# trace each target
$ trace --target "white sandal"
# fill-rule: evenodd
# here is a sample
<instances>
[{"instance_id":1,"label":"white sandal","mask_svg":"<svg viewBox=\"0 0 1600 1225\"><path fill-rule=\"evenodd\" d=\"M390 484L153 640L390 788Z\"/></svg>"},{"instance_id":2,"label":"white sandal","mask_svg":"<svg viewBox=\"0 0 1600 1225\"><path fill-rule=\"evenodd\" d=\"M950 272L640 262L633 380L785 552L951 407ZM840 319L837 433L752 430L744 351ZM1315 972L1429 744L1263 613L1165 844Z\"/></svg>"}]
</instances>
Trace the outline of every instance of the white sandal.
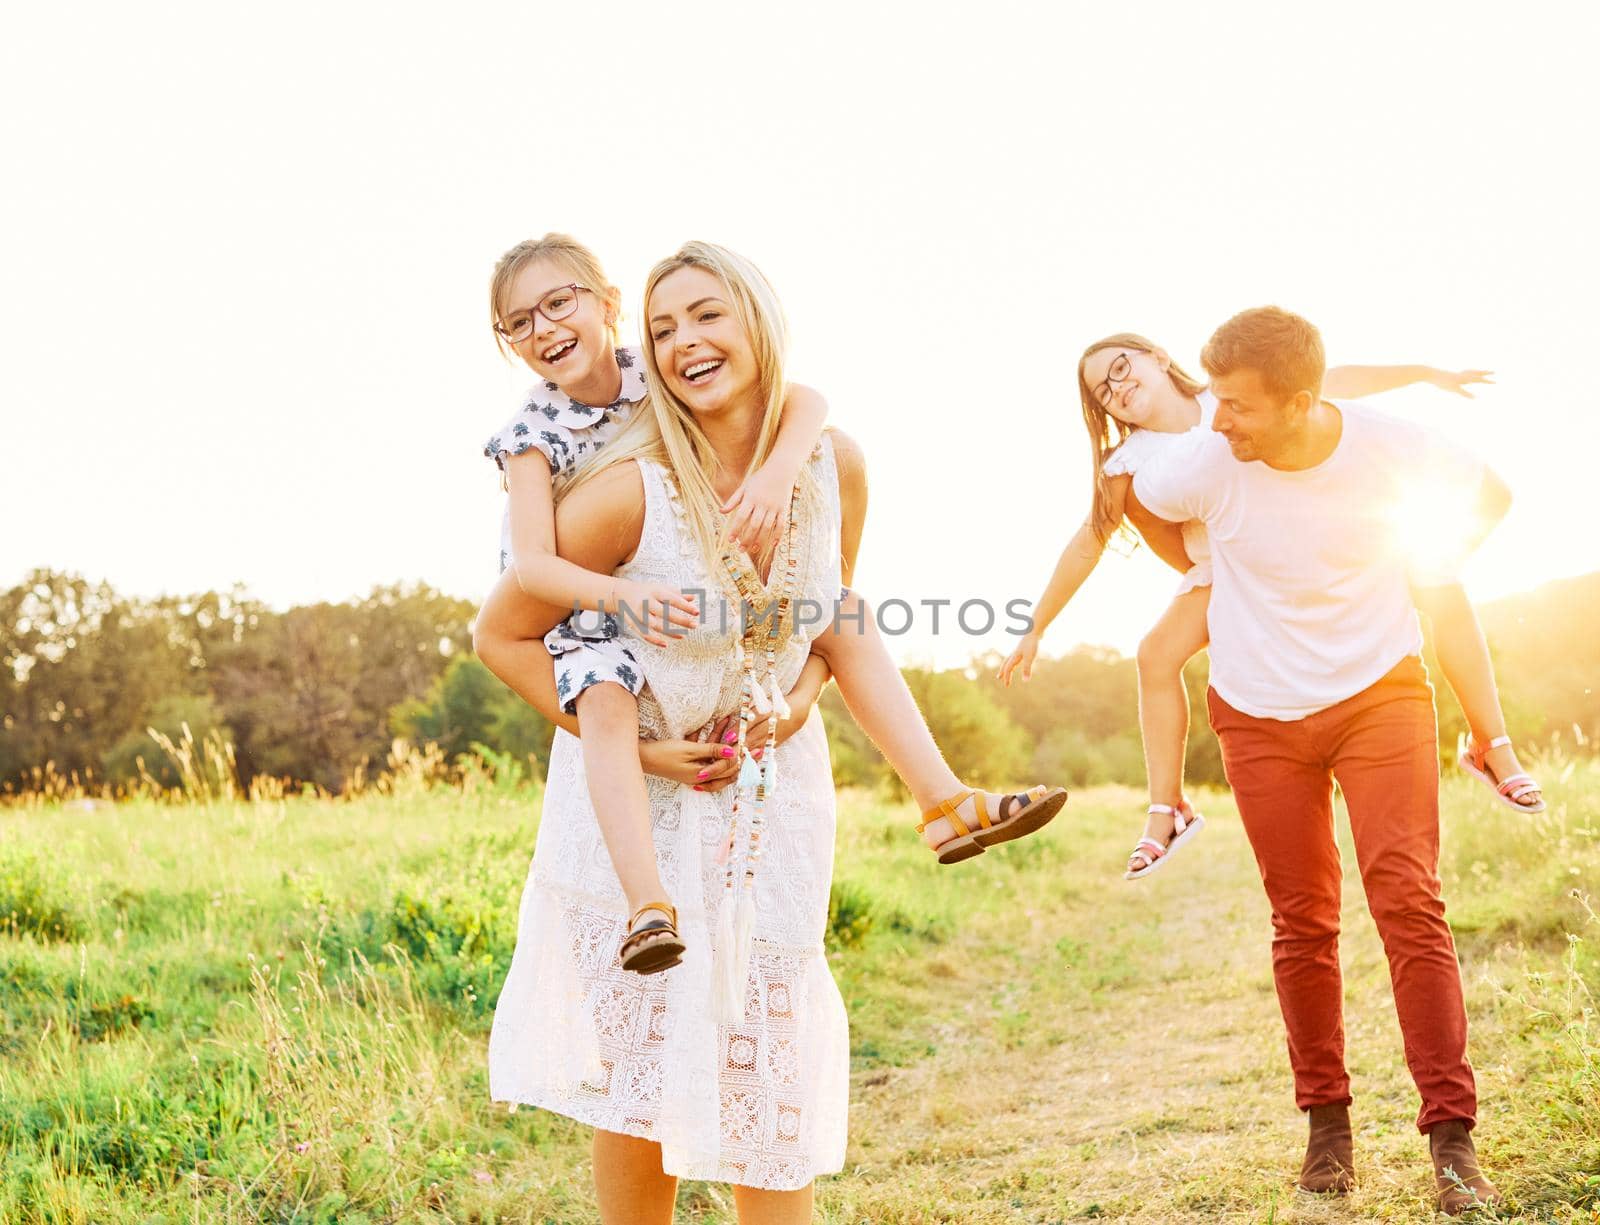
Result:
<instances>
[{"instance_id":1,"label":"white sandal","mask_svg":"<svg viewBox=\"0 0 1600 1225\"><path fill-rule=\"evenodd\" d=\"M1538 814L1547 810L1539 784L1527 773L1519 772L1497 781L1485 762L1489 750L1511 745L1510 736L1498 736L1481 747L1468 735L1464 735L1459 746L1458 763L1462 769L1478 778L1495 793L1497 799L1506 806L1524 814ZM1535 797L1533 803L1522 803L1529 796Z\"/></svg>"},{"instance_id":2,"label":"white sandal","mask_svg":"<svg viewBox=\"0 0 1600 1225\"><path fill-rule=\"evenodd\" d=\"M1153 803L1147 810L1147 814L1156 813L1171 815L1174 819L1174 833L1169 842L1164 845L1148 837L1141 837L1129 859L1141 859L1145 862L1139 867L1126 869L1123 879L1136 880L1150 874L1162 866L1170 855L1178 850L1204 828L1205 821L1202 815L1190 810L1186 802L1181 802L1177 807Z\"/></svg>"}]
</instances>

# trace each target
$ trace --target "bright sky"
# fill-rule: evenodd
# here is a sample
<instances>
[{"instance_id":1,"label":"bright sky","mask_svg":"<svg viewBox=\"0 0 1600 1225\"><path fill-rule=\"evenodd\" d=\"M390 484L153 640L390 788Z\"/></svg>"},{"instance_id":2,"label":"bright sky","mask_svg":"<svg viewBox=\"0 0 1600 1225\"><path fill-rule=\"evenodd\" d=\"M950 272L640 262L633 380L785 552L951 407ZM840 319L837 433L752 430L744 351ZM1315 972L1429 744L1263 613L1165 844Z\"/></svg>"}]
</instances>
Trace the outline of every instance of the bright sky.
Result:
<instances>
[{"instance_id":1,"label":"bright sky","mask_svg":"<svg viewBox=\"0 0 1600 1225\"><path fill-rule=\"evenodd\" d=\"M761 263L786 303L795 340L791 372L822 390L868 457L873 499L856 584L872 598L1034 598L1088 504L1088 461L1073 372L1084 343L1121 328L1149 333L1190 366L1213 327L1241 307L1277 301L1321 325L1332 361L1492 367L1499 383L1471 403L1425 388L1385 398L1490 457L1517 493L1515 510L1466 575L1480 599L1600 566L1592 474L1600 436L1592 371L1600 265L1594 218L1597 7L1566 5L1544 17L1503 4L963 4L643 4L402 7L391 5L30 5L11 12L0 57L5 362L0 585L39 565L75 570L135 592L204 590L240 580L276 605L347 597L404 578L476 598L494 577L500 493L480 444L508 414L526 378L497 357L486 322L486 278L498 253L524 237L566 229L598 249L636 318L647 266L690 236L726 243ZM1045 642L1052 652L1089 640L1131 649L1176 582L1144 553L1108 559ZM901 657L953 662L1009 638L898 638Z\"/></svg>"}]
</instances>

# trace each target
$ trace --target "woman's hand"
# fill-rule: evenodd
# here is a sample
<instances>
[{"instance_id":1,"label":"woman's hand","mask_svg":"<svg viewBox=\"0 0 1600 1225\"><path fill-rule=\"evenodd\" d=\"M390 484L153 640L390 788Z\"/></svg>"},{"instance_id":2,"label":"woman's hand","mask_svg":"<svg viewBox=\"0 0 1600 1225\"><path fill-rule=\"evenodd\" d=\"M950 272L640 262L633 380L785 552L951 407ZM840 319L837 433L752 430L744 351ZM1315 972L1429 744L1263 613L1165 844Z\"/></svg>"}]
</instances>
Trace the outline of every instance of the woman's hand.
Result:
<instances>
[{"instance_id":1,"label":"woman's hand","mask_svg":"<svg viewBox=\"0 0 1600 1225\"><path fill-rule=\"evenodd\" d=\"M1008 688L1011 684L1014 673L1020 668L1022 681L1031 680L1032 669L1040 647L1040 635L1035 632L1030 632L1023 635L1017 646L1000 667L998 677Z\"/></svg>"},{"instance_id":2,"label":"woman's hand","mask_svg":"<svg viewBox=\"0 0 1600 1225\"><path fill-rule=\"evenodd\" d=\"M753 554L769 544L774 545L787 522L793 487L781 474L770 470L774 466L769 463L748 476L723 506L722 510L729 515L729 535Z\"/></svg>"},{"instance_id":3,"label":"woman's hand","mask_svg":"<svg viewBox=\"0 0 1600 1225\"><path fill-rule=\"evenodd\" d=\"M652 644L665 647L682 638L686 630L694 627L699 622L699 609L696 599L680 590L626 579L616 579L612 597L605 611L613 613L638 628L641 637Z\"/></svg>"},{"instance_id":4,"label":"woman's hand","mask_svg":"<svg viewBox=\"0 0 1600 1225\"><path fill-rule=\"evenodd\" d=\"M1473 393L1466 389L1468 385L1493 385L1492 371L1482 370L1468 370L1453 372L1430 368L1426 380L1437 388L1468 398L1474 398Z\"/></svg>"},{"instance_id":5,"label":"woman's hand","mask_svg":"<svg viewBox=\"0 0 1600 1225\"><path fill-rule=\"evenodd\" d=\"M719 739L704 743L690 740L639 741L641 767L647 773L707 792L720 791L734 781L738 764L735 757L723 755L733 750Z\"/></svg>"},{"instance_id":6,"label":"woman's hand","mask_svg":"<svg viewBox=\"0 0 1600 1225\"><path fill-rule=\"evenodd\" d=\"M809 717L818 695L814 686L802 680L784 697L791 713L778 722L775 744L781 745L804 726ZM752 756L760 760L765 745L772 716L771 712L754 714L746 733L746 744L751 747ZM730 746L737 743L739 715L734 712L720 718L712 729L712 744Z\"/></svg>"}]
</instances>

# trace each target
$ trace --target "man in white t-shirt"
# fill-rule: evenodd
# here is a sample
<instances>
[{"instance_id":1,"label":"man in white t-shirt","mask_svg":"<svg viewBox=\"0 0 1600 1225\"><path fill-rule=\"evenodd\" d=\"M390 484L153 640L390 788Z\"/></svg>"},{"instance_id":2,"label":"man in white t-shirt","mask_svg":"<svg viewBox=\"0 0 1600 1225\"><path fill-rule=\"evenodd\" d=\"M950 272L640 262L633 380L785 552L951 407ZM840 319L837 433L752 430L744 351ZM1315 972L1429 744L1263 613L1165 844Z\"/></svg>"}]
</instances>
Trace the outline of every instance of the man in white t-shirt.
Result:
<instances>
[{"instance_id":1,"label":"man in white t-shirt","mask_svg":"<svg viewBox=\"0 0 1600 1225\"><path fill-rule=\"evenodd\" d=\"M1320 398L1324 359L1320 335L1308 321L1273 306L1244 312L1217 329L1201 356L1218 403L1211 431L1195 430L1169 457L1138 471L1131 500L1165 521L1203 520L1209 534L1215 578L1209 609L1211 681L1208 703L1229 779L1272 906L1274 975L1287 1035L1298 1106L1310 1113L1310 1140L1299 1184L1309 1190L1343 1192L1354 1183L1349 1078L1344 1065L1341 979L1338 955L1341 867L1333 832L1332 781L1337 780L1346 802L1367 899L1387 953L1408 1066L1423 1100L1418 1126L1429 1138L1443 1208L1456 1212L1499 1196L1477 1165L1470 1134L1477 1107L1460 976L1438 879L1438 747L1432 693L1420 656L1421 633L1410 589L1414 577L1398 537L1400 503L1424 473L1478 495L1496 520L1509 502L1503 486L1484 466L1424 430L1355 402L1335 405Z\"/></svg>"}]
</instances>

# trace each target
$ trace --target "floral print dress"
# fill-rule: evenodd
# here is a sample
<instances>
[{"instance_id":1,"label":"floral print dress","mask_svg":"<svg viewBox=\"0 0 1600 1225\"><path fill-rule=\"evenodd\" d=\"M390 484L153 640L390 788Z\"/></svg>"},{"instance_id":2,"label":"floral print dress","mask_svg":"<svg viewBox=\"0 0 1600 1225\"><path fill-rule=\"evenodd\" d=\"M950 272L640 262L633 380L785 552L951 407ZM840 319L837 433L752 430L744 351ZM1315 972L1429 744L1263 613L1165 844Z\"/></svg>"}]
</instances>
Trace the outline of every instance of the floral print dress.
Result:
<instances>
[{"instance_id":1,"label":"floral print dress","mask_svg":"<svg viewBox=\"0 0 1600 1225\"><path fill-rule=\"evenodd\" d=\"M646 393L642 357L635 347L618 347L614 354L623 379L619 397L609 405L595 406L574 401L553 382L544 380L529 391L511 419L488 440L483 452L504 472L506 459L537 449L549 464L554 488L559 490L585 462L593 458L632 419ZM575 715L577 698L591 685L609 682L621 685L638 698L646 681L635 653L621 641L621 628L615 615L587 610L574 614L545 636L545 645L555 660L557 695L566 713ZM512 560L509 504L502 518L499 570L503 573Z\"/></svg>"}]
</instances>

